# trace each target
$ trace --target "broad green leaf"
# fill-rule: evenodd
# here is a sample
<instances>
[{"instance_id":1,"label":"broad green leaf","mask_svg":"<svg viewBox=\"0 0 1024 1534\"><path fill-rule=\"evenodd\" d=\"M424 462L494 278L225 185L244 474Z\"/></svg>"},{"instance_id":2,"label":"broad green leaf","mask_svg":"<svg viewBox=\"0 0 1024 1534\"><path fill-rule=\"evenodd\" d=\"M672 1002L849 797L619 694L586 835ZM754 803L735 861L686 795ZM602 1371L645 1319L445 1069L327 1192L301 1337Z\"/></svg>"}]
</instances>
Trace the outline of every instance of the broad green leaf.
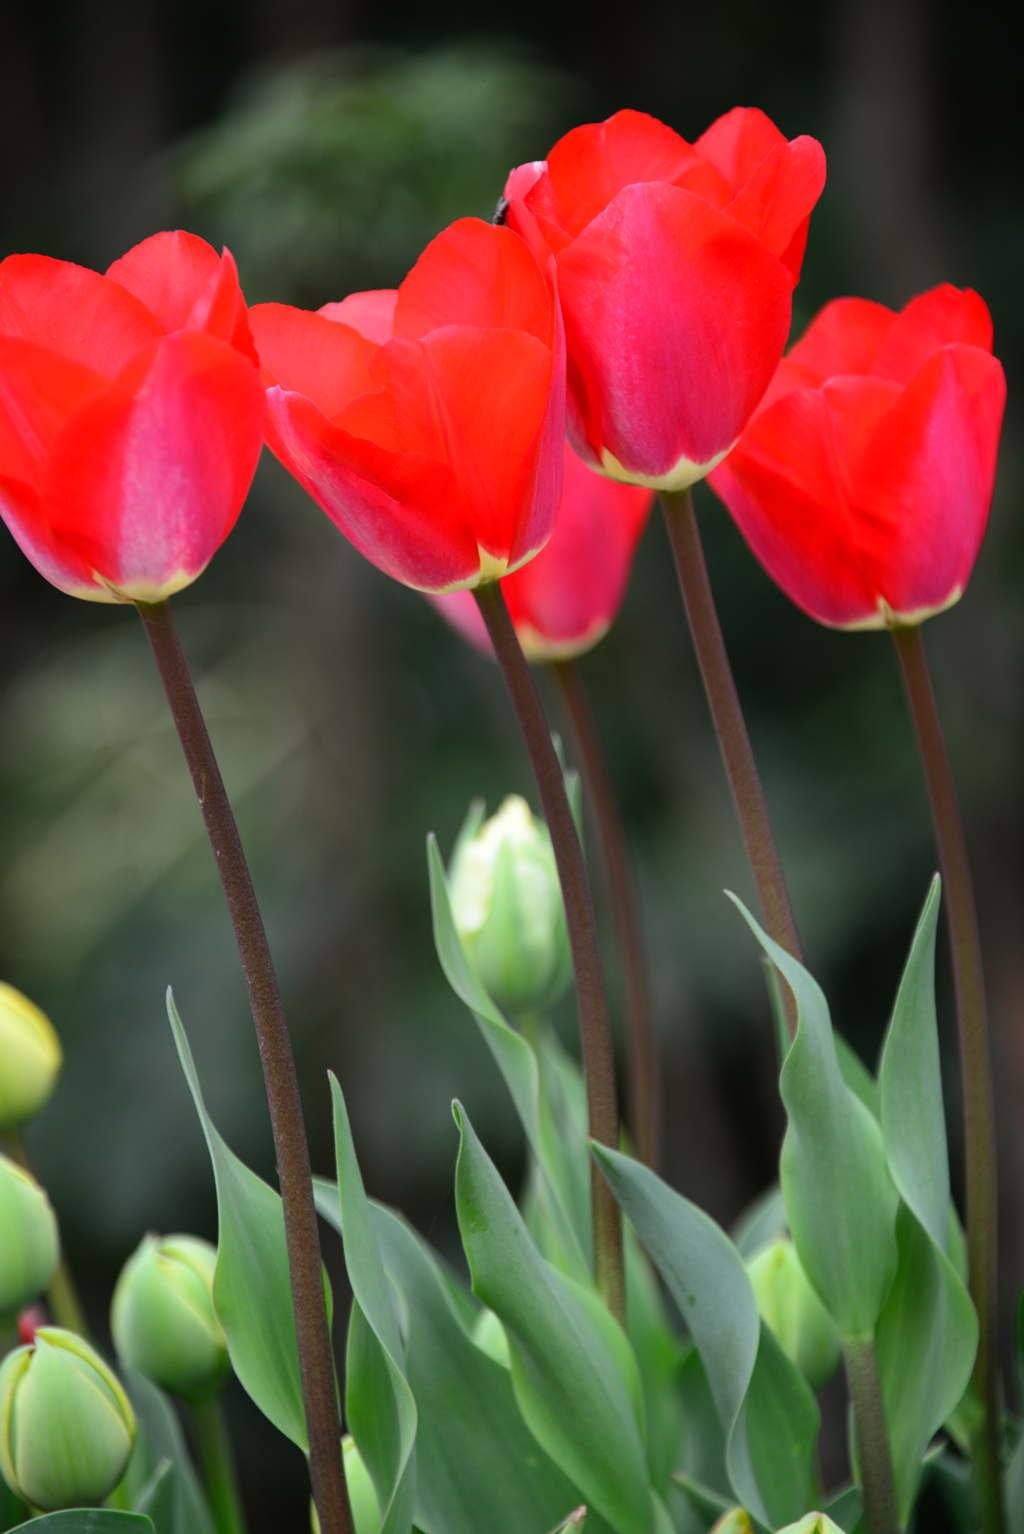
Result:
<instances>
[{"instance_id":1,"label":"broad green leaf","mask_svg":"<svg viewBox=\"0 0 1024 1534\"><path fill-rule=\"evenodd\" d=\"M841 1034L833 1030L833 1036L840 1072L847 1086L871 1113L876 1120L880 1119L881 1113L879 1084L854 1049Z\"/></svg>"},{"instance_id":2,"label":"broad green leaf","mask_svg":"<svg viewBox=\"0 0 1024 1534\"><path fill-rule=\"evenodd\" d=\"M479 979L458 936L451 907L447 877L435 836L429 835L427 846L435 945L444 973L455 993L471 1011L508 1088L528 1142L540 1170L537 1195L542 1215L548 1222L567 1269L584 1282L589 1274L589 1265L569 1215L555 1189L547 1162L556 1150L555 1136L542 1125L539 1067L537 1057L527 1040L508 1024Z\"/></svg>"},{"instance_id":3,"label":"broad green leaf","mask_svg":"<svg viewBox=\"0 0 1024 1534\"><path fill-rule=\"evenodd\" d=\"M848 1485L831 1497L822 1510L847 1534L852 1534L862 1517L863 1509L860 1489L855 1485Z\"/></svg>"},{"instance_id":4,"label":"broad green leaf","mask_svg":"<svg viewBox=\"0 0 1024 1534\"><path fill-rule=\"evenodd\" d=\"M214 1534L214 1524L185 1442L178 1416L168 1397L146 1378L129 1366L121 1366L121 1374L125 1388L136 1414L138 1429L135 1454L145 1451L149 1461L147 1475L156 1470L161 1461L169 1461L173 1467L167 1494L170 1504L170 1517L166 1522L161 1506L152 1517L159 1534ZM135 1509L150 1513L148 1508Z\"/></svg>"},{"instance_id":5,"label":"broad green leaf","mask_svg":"<svg viewBox=\"0 0 1024 1534\"><path fill-rule=\"evenodd\" d=\"M977 1320L972 1302L948 1260L905 1204L901 1206L897 1222L899 1264L886 1304L876 1326L876 1344L895 1474L901 1522L908 1519L918 1490L923 1457L933 1436L957 1407L969 1382L977 1348Z\"/></svg>"},{"instance_id":6,"label":"broad green leaf","mask_svg":"<svg viewBox=\"0 0 1024 1534\"><path fill-rule=\"evenodd\" d=\"M825 996L807 970L767 936L736 898L730 896L790 986L798 1002L798 1030L781 1071L780 1088L789 1121L779 1164L791 1233L805 1271L845 1337L868 1335L881 1311L895 1272L897 1253L895 1230L898 1195L888 1170L880 1127L870 1112L846 1084L841 1073Z\"/></svg>"},{"instance_id":7,"label":"broad green leaf","mask_svg":"<svg viewBox=\"0 0 1024 1534\"><path fill-rule=\"evenodd\" d=\"M710 1390L705 1369L697 1347L691 1346L684 1358L679 1377L679 1394L683 1412L683 1438L679 1469L687 1479L711 1489L723 1499L723 1507L732 1505L735 1499L726 1464L726 1438Z\"/></svg>"},{"instance_id":8,"label":"broad green leaf","mask_svg":"<svg viewBox=\"0 0 1024 1534\"><path fill-rule=\"evenodd\" d=\"M1007 1467L1005 1478L1005 1505L1007 1510L1008 1534L1024 1534L1024 1434L1023 1432Z\"/></svg>"},{"instance_id":9,"label":"broad green leaf","mask_svg":"<svg viewBox=\"0 0 1024 1534\"><path fill-rule=\"evenodd\" d=\"M118 1510L86 1508L52 1512L18 1525L19 1533L26 1530L28 1534L155 1534L153 1522L145 1515Z\"/></svg>"},{"instance_id":10,"label":"broad green leaf","mask_svg":"<svg viewBox=\"0 0 1024 1534\"><path fill-rule=\"evenodd\" d=\"M635 1361L625 1336L595 1295L554 1269L541 1258L514 1203L459 1104L454 1109L462 1140L456 1170L456 1207L476 1296L498 1315L508 1335L513 1386L522 1415L540 1445L618 1534L653 1534L655 1510L647 1472L641 1422L641 1392Z\"/></svg>"},{"instance_id":11,"label":"broad green leaf","mask_svg":"<svg viewBox=\"0 0 1024 1534\"><path fill-rule=\"evenodd\" d=\"M417 1407L405 1373L405 1360L397 1320L358 1165L343 1093L332 1073L330 1080L333 1101L338 1180L339 1222L344 1243L346 1266L354 1297L350 1325L346 1377L346 1417L351 1432L376 1488L382 1512L381 1534L409 1534L417 1488L415 1449L418 1425Z\"/></svg>"},{"instance_id":12,"label":"broad green leaf","mask_svg":"<svg viewBox=\"0 0 1024 1534\"><path fill-rule=\"evenodd\" d=\"M937 874L932 881L901 981L882 1054L879 1072L882 1131L890 1172L902 1198L938 1248L946 1253L949 1227L950 1190L934 985L935 938L942 884Z\"/></svg>"},{"instance_id":13,"label":"broad green leaf","mask_svg":"<svg viewBox=\"0 0 1024 1534\"><path fill-rule=\"evenodd\" d=\"M164 1534L173 1527L175 1512L175 1485L177 1474L175 1467L170 1460L165 1458L160 1461L134 1501L131 1511L144 1514L150 1518L158 1534Z\"/></svg>"},{"instance_id":14,"label":"broad green leaf","mask_svg":"<svg viewBox=\"0 0 1024 1534\"><path fill-rule=\"evenodd\" d=\"M403 1297L408 1314L406 1372L418 1407L416 1527L426 1534L479 1534L483 1526L491 1534L533 1534L552 1525L583 1499L580 1492L544 1452L526 1426L515 1399L510 1372L481 1351L468 1336L452 1306L441 1270L423 1240L399 1217L377 1206L371 1206L371 1215L386 1272ZM608 1531L605 1522L593 1515L587 1529Z\"/></svg>"},{"instance_id":15,"label":"broad green leaf","mask_svg":"<svg viewBox=\"0 0 1024 1534\"><path fill-rule=\"evenodd\" d=\"M805 1381L760 1320L749 1278L739 1253L722 1230L707 1215L666 1185L655 1173L629 1157L592 1143L592 1150L618 1201L656 1264L698 1348L727 1444L727 1468L734 1493L755 1516L773 1524L800 1516L813 1500L813 1459L818 1427L818 1409Z\"/></svg>"},{"instance_id":16,"label":"broad green leaf","mask_svg":"<svg viewBox=\"0 0 1024 1534\"><path fill-rule=\"evenodd\" d=\"M672 1477L673 1483L681 1489L694 1509L708 1525L716 1522L733 1508L733 1501L702 1482L681 1471L675 1471Z\"/></svg>"},{"instance_id":17,"label":"broad green leaf","mask_svg":"<svg viewBox=\"0 0 1024 1534\"><path fill-rule=\"evenodd\" d=\"M751 1258L764 1247L788 1233L788 1224L783 1193L778 1184L773 1184L744 1210L732 1228L731 1238L743 1259Z\"/></svg>"},{"instance_id":18,"label":"broad green leaf","mask_svg":"<svg viewBox=\"0 0 1024 1534\"><path fill-rule=\"evenodd\" d=\"M671 1473L679 1464L683 1438L683 1405L680 1398L679 1377L684 1350L667 1316L655 1273L632 1228L627 1224L624 1230L627 1308L626 1327L640 1371L644 1400L648 1461L652 1482L663 1497L668 1491Z\"/></svg>"},{"instance_id":19,"label":"broad green leaf","mask_svg":"<svg viewBox=\"0 0 1024 1534\"><path fill-rule=\"evenodd\" d=\"M228 1148L208 1115L186 1035L169 988L166 1005L179 1055L209 1149L217 1191L219 1224L218 1255L213 1288L214 1305L226 1338L232 1365L245 1390L268 1419L304 1452L308 1448L281 1196L261 1180Z\"/></svg>"}]
</instances>

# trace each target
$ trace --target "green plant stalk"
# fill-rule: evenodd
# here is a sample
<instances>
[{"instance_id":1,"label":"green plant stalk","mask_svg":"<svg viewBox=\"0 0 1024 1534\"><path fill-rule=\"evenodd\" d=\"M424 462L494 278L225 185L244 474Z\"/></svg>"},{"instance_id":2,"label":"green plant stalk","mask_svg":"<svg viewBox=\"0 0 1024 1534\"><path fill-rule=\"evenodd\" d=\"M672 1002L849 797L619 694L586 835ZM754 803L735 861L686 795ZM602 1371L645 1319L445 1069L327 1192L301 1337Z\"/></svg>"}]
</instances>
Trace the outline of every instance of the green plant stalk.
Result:
<instances>
[{"instance_id":1,"label":"green plant stalk","mask_svg":"<svg viewBox=\"0 0 1024 1534\"><path fill-rule=\"evenodd\" d=\"M638 1159L656 1171L659 1166L662 1134L657 1042L653 1024L646 963L637 910L628 844L609 769L581 668L577 660L565 660L551 666L572 731L585 786L585 795L597 832L597 843L612 911L623 975L628 1071L629 1125Z\"/></svg>"},{"instance_id":2,"label":"green plant stalk","mask_svg":"<svg viewBox=\"0 0 1024 1534\"><path fill-rule=\"evenodd\" d=\"M76 1334L89 1342L92 1338L62 1242L60 1242L58 1266L45 1292L47 1305L57 1325ZM7 1138L6 1144L10 1157L32 1174L33 1170L27 1150L20 1135L11 1133Z\"/></svg>"},{"instance_id":3,"label":"green plant stalk","mask_svg":"<svg viewBox=\"0 0 1024 1534\"><path fill-rule=\"evenodd\" d=\"M532 765L556 861L564 902L576 989L590 1136L613 1150L618 1147L619 1131L613 1048L596 922L583 854L565 789L564 780L534 681L515 632L499 582L493 582L475 589L473 594L493 645ZM625 1312L625 1289L621 1213L609 1186L592 1161L591 1174L595 1280L611 1312L622 1322Z\"/></svg>"},{"instance_id":4,"label":"green plant stalk","mask_svg":"<svg viewBox=\"0 0 1024 1534\"><path fill-rule=\"evenodd\" d=\"M972 1474L985 1534L1002 1534L1006 1526L1001 1480L1001 1436L997 1341L997 1195L994 1102L983 967L973 887L959 803L919 626L894 628L893 639L925 777L944 888L954 984L962 1077L969 1288L979 1320L979 1343L973 1381L983 1410L971 1443Z\"/></svg>"},{"instance_id":5,"label":"green plant stalk","mask_svg":"<svg viewBox=\"0 0 1024 1534\"><path fill-rule=\"evenodd\" d=\"M786 951L803 963L801 945L784 872L714 603L694 508L692 490L659 492L698 663L731 790L744 844L768 933ZM795 1036L797 1019L795 1003L790 988L779 978L790 1038Z\"/></svg>"},{"instance_id":6,"label":"green plant stalk","mask_svg":"<svg viewBox=\"0 0 1024 1534\"><path fill-rule=\"evenodd\" d=\"M876 1350L873 1335L846 1340L843 1351L852 1408L859 1461L866 1534L898 1534L899 1525L895 1478L885 1417L885 1410Z\"/></svg>"},{"instance_id":7,"label":"green plant stalk","mask_svg":"<svg viewBox=\"0 0 1024 1534\"><path fill-rule=\"evenodd\" d=\"M191 1408L210 1508L217 1534L247 1534L234 1463L220 1396L216 1395L204 1401L192 1403Z\"/></svg>"},{"instance_id":8,"label":"green plant stalk","mask_svg":"<svg viewBox=\"0 0 1024 1534\"><path fill-rule=\"evenodd\" d=\"M313 1495L324 1534L355 1534L342 1461L338 1400L322 1276L322 1264L307 1141L287 1021L259 907L232 810L182 649L168 600L155 604L136 603L154 655L199 803L225 895L241 959L257 1035L271 1117L285 1224Z\"/></svg>"}]
</instances>

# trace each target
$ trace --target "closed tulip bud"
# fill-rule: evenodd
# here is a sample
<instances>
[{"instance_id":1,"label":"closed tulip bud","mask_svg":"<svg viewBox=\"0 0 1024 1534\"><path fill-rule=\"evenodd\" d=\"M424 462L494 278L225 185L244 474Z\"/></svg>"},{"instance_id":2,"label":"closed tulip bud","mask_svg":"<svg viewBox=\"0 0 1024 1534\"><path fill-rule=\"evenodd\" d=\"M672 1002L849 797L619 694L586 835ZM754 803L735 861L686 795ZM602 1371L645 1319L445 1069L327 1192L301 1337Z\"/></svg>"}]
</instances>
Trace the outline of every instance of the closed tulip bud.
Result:
<instances>
[{"instance_id":1,"label":"closed tulip bud","mask_svg":"<svg viewBox=\"0 0 1024 1534\"><path fill-rule=\"evenodd\" d=\"M17 1129L36 1115L50 1097L62 1064L62 1051L58 1037L48 1018L26 997L12 986L0 981L0 1133Z\"/></svg>"},{"instance_id":2,"label":"closed tulip bud","mask_svg":"<svg viewBox=\"0 0 1024 1534\"><path fill-rule=\"evenodd\" d=\"M121 1479L134 1445L135 1419L130 1403L114 1374L90 1346L70 1332L53 1326L37 1330L33 1344L11 1352L0 1366L0 1471L13 1492L32 1507L47 1511L101 1504Z\"/></svg>"},{"instance_id":3,"label":"closed tulip bud","mask_svg":"<svg viewBox=\"0 0 1024 1534\"><path fill-rule=\"evenodd\" d=\"M199 1400L214 1394L222 1385L230 1366L224 1334L214 1310L211 1292L217 1252L207 1241L181 1235L162 1238L147 1234L123 1268L114 1292L111 1315L112 1334L119 1358L165 1390L189 1400Z\"/></svg>"},{"instance_id":4,"label":"closed tulip bud","mask_svg":"<svg viewBox=\"0 0 1024 1534\"><path fill-rule=\"evenodd\" d=\"M30 1304L47 1286L57 1267L59 1250L56 1220L45 1192L28 1172L7 1157L0 1156L0 1317L12 1316Z\"/></svg>"},{"instance_id":5,"label":"closed tulip bud","mask_svg":"<svg viewBox=\"0 0 1024 1534\"><path fill-rule=\"evenodd\" d=\"M452 905L456 927L483 984L499 1006L515 1016L541 1010L559 996L571 980L571 964L563 902L550 837L545 824L536 820L522 797L508 796L498 813L457 847L450 873Z\"/></svg>"},{"instance_id":6,"label":"closed tulip bud","mask_svg":"<svg viewBox=\"0 0 1024 1534\"><path fill-rule=\"evenodd\" d=\"M799 1368L813 1389L817 1390L833 1375L841 1360L841 1340L835 1324L808 1280L791 1240L783 1236L755 1255L748 1265L748 1272L761 1316L775 1335L785 1352Z\"/></svg>"}]
</instances>

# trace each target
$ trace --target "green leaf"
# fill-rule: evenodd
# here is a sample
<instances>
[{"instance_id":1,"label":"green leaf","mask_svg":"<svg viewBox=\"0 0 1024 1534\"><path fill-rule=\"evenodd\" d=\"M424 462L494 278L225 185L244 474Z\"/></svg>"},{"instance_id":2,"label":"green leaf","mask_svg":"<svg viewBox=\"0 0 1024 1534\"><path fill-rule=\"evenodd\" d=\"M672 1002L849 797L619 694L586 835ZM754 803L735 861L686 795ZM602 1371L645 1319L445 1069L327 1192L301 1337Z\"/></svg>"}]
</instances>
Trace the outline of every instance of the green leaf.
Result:
<instances>
[{"instance_id":1,"label":"green leaf","mask_svg":"<svg viewBox=\"0 0 1024 1534\"><path fill-rule=\"evenodd\" d=\"M344 1098L334 1074L330 1076L333 1103L338 1179L339 1222L344 1243L346 1266L354 1297L349 1334L346 1379L346 1415L350 1431L374 1483L382 1511L381 1534L408 1534L413 1518L417 1476L415 1450L418 1426L417 1406L407 1379L399 1328L358 1165Z\"/></svg>"},{"instance_id":2,"label":"green leaf","mask_svg":"<svg viewBox=\"0 0 1024 1534\"><path fill-rule=\"evenodd\" d=\"M679 1377L684 1350L668 1318L655 1272L632 1227L627 1225L624 1231L624 1250L626 1269L626 1329L639 1367L644 1399L648 1462L652 1483L663 1497L669 1490L671 1472L679 1465L683 1439L683 1404L680 1398Z\"/></svg>"},{"instance_id":3,"label":"green leaf","mask_svg":"<svg viewBox=\"0 0 1024 1534\"><path fill-rule=\"evenodd\" d=\"M882 1131L889 1169L900 1194L940 1251L948 1251L950 1189L934 985L935 940L942 881L937 874L932 881L901 981L882 1054L879 1072Z\"/></svg>"},{"instance_id":4,"label":"green leaf","mask_svg":"<svg viewBox=\"0 0 1024 1534\"><path fill-rule=\"evenodd\" d=\"M909 1518L918 1489L923 1456L935 1432L943 1425L959 1403L970 1379L977 1347L977 1319L972 1302L950 1263L906 1205L901 1206L897 1222L899 1262L893 1285L876 1327L876 1342L888 1430L893 1458L901 1522Z\"/></svg>"},{"instance_id":5,"label":"green leaf","mask_svg":"<svg viewBox=\"0 0 1024 1534\"><path fill-rule=\"evenodd\" d=\"M1022 1433L1006 1470L1005 1481L1005 1503L1007 1510L1007 1522L1008 1534L1024 1534L1024 1433Z\"/></svg>"},{"instance_id":6,"label":"green leaf","mask_svg":"<svg viewBox=\"0 0 1024 1534\"><path fill-rule=\"evenodd\" d=\"M629 1157L591 1142L591 1149L616 1197L657 1266L700 1353L709 1386L727 1442L727 1470L735 1494L755 1516L774 1525L800 1516L813 1504L813 1459L818 1427L817 1405L805 1381L760 1320L746 1267L731 1241L712 1219L664 1183L654 1172Z\"/></svg>"},{"instance_id":7,"label":"green leaf","mask_svg":"<svg viewBox=\"0 0 1024 1534\"><path fill-rule=\"evenodd\" d=\"M403 1297L408 1314L406 1372L418 1407L416 1526L426 1534L477 1534L485 1526L489 1534L534 1534L551 1526L582 1500L580 1492L545 1453L527 1428L515 1399L510 1372L480 1350L465 1331L453 1307L442 1271L423 1240L399 1217L377 1206L371 1206L371 1216L387 1274ZM589 1530L608 1530L603 1520L591 1517Z\"/></svg>"},{"instance_id":8,"label":"green leaf","mask_svg":"<svg viewBox=\"0 0 1024 1534\"><path fill-rule=\"evenodd\" d=\"M554 1269L541 1258L514 1203L458 1103L454 1110L462 1139L456 1169L456 1207L476 1296L499 1316L509 1339L513 1387L522 1415L538 1442L593 1506L619 1534L652 1534L655 1510L647 1472L641 1425L641 1391L634 1358L625 1336L595 1294Z\"/></svg>"},{"instance_id":9,"label":"green leaf","mask_svg":"<svg viewBox=\"0 0 1024 1534\"><path fill-rule=\"evenodd\" d=\"M471 1011L508 1088L528 1142L540 1170L537 1192L541 1213L549 1225L564 1267L583 1282L590 1276L590 1266L572 1220L552 1180L552 1163L558 1163L560 1139L541 1107L540 1072L537 1057L527 1040L508 1024L479 979L458 936L451 907L447 877L435 837L431 833L427 845L435 945L444 972L453 990Z\"/></svg>"},{"instance_id":10,"label":"green leaf","mask_svg":"<svg viewBox=\"0 0 1024 1534\"><path fill-rule=\"evenodd\" d=\"M788 1233L788 1224L783 1193L779 1184L773 1184L744 1210L732 1228L731 1237L741 1256L745 1259L755 1256L760 1250Z\"/></svg>"},{"instance_id":11,"label":"green leaf","mask_svg":"<svg viewBox=\"0 0 1024 1534\"><path fill-rule=\"evenodd\" d=\"M172 1528L175 1514L175 1484L177 1477L176 1468L169 1459L165 1458L160 1460L133 1503L132 1511L144 1514L150 1518L158 1534Z\"/></svg>"},{"instance_id":12,"label":"green leaf","mask_svg":"<svg viewBox=\"0 0 1024 1534\"><path fill-rule=\"evenodd\" d=\"M23 1530L31 1534L155 1534L154 1525L146 1515L117 1510L86 1508L53 1512L30 1520L18 1526L19 1532Z\"/></svg>"},{"instance_id":13,"label":"green leaf","mask_svg":"<svg viewBox=\"0 0 1024 1534\"><path fill-rule=\"evenodd\" d=\"M185 1442L178 1416L168 1397L151 1382L131 1367L121 1365L121 1377L137 1418L136 1454L144 1442L149 1458L151 1471L156 1469L161 1461L169 1461L174 1466L169 1489L170 1515L166 1521L161 1509L152 1517L159 1534L214 1534L214 1524ZM148 1507L135 1510L149 1512Z\"/></svg>"},{"instance_id":14,"label":"green leaf","mask_svg":"<svg viewBox=\"0 0 1024 1534\"><path fill-rule=\"evenodd\" d=\"M880 1126L842 1078L825 996L808 971L766 935L735 896L730 896L791 988L798 1004L798 1030L781 1071L780 1088L789 1121L781 1155L781 1176L791 1233L806 1273L845 1337L869 1334L880 1313L895 1272L897 1256L895 1229L898 1195L888 1170Z\"/></svg>"},{"instance_id":15,"label":"green leaf","mask_svg":"<svg viewBox=\"0 0 1024 1534\"><path fill-rule=\"evenodd\" d=\"M213 1288L214 1305L226 1338L232 1365L245 1390L268 1419L304 1452L308 1448L281 1197L238 1159L219 1135L206 1109L191 1052L170 988L166 1004L181 1063L196 1106L211 1157L217 1192L219 1224L218 1255Z\"/></svg>"},{"instance_id":16,"label":"green leaf","mask_svg":"<svg viewBox=\"0 0 1024 1534\"><path fill-rule=\"evenodd\" d=\"M876 1120L880 1119L881 1113L879 1084L854 1049L841 1034L833 1030L833 1036L840 1072L847 1086L871 1113Z\"/></svg>"}]
</instances>

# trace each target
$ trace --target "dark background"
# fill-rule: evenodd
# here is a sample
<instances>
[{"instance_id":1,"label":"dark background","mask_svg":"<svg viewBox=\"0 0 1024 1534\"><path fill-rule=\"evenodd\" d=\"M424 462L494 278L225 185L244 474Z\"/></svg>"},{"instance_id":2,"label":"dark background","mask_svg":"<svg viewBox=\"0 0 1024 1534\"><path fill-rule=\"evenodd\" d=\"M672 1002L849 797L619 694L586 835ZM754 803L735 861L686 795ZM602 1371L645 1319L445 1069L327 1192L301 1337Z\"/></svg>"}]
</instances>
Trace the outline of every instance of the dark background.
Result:
<instances>
[{"instance_id":1,"label":"dark background","mask_svg":"<svg viewBox=\"0 0 1024 1534\"><path fill-rule=\"evenodd\" d=\"M181 224L233 248L248 296L318 305L355 288L396 283L435 230L465 212L489 215L511 164L542 155L563 129L628 105L656 113L691 138L736 103L762 106L788 135L815 133L829 154L829 182L813 221L795 327L835 294L855 292L896 305L941 278L976 287L990 303L1011 395L991 529L967 597L926 632L968 822L988 967L1000 1128L1003 1304L1006 1325L1024 1274L1024 870L1022 697L1024 630L1018 382L1024 353L1021 8L994 0L844 0L844 4L468 3L341 5L325 0L97 0L97 4L0 1L0 252L38 250L101 268L154 229ZM523 1154L512 1111L470 1018L446 988L432 952L423 840L433 828L447 851L470 798L532 788L496 672L448 633L424 602L363 563L274 462L265 460L238 528L204 577L175 603L252 859L291 1015L317 1170L331 1170L326 1066L342 1077L370 1192L400 1206L453 1257L451 1097L460 1095L514 1184ZM217 1122L238 1153L272 1177L271 1145L251 1024L214 869L139 625L130 611L76 602L49 588L3 534L0 564L0 972L50 1012L67 1047L65 1076L30 1139L99 1333L116 1270L147 1228L216 1234L212 1178L164 1018L163 988L173 982ZM620 623L585 664L635 849L663 1053L668 1176L726 1223L771 1179L781 1129L767 1007L752 941L719 891L751 892L659 522L650 524ZM810 958L844 1032L872 1064L934 857L918 770L887 637L828 633L803 617L770 585L707 490L698 495L712 578ZM300 1459L238 1394L233 1403L254 1530L305 1526ZM956 1063L945 974L943 1001L951 1138L958 1142Z\"/></svg>"}]
</instances>

